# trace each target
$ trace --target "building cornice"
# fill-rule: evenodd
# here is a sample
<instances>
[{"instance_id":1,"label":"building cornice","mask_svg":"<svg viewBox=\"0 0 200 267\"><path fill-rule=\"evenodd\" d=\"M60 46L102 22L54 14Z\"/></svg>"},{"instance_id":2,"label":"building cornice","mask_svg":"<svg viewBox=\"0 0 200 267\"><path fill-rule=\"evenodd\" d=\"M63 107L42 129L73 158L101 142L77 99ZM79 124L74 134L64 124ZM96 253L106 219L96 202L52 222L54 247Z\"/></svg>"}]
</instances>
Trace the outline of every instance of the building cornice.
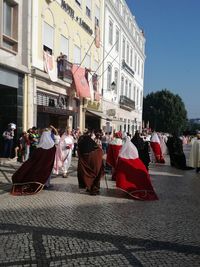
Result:
<instances>
[{"instance_id":1,"label":"building cornice","mask_svg":"<svg viewBox=\"0 0 200 267\"><path fill-rule=\"evenodd\" d=\"M9 65L5 63L0 62L0 66L2 66L7 69L10 70L18 72L18 73L29 74L30 72L28 68L29 67L23 66L25 65L11 66L9 63Z\"/></svg>"}]
</instances>

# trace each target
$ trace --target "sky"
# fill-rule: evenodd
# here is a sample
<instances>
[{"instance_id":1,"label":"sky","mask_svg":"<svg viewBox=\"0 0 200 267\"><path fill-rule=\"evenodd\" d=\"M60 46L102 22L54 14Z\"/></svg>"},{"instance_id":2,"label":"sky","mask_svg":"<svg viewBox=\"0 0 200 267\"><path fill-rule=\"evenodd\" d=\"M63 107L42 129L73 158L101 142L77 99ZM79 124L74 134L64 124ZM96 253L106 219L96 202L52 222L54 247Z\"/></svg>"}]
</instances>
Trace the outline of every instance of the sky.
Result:
<instances>
[{"instance_id":1,"label":"sky","mask_svg":"<svg viewBox=\"0 0 200 267\"><path fill-rule=\"evenodd\" d=\"M144 30L146 41L145 55L146 53L144 88L144 96L151 92L159 91L166 88L175 94L178 94L182 99L185 105L188 114L188 118L200 118L200 0L126 0L127 3L133 15L134 15L139 28Z\"/></svg>"}]
</instances>

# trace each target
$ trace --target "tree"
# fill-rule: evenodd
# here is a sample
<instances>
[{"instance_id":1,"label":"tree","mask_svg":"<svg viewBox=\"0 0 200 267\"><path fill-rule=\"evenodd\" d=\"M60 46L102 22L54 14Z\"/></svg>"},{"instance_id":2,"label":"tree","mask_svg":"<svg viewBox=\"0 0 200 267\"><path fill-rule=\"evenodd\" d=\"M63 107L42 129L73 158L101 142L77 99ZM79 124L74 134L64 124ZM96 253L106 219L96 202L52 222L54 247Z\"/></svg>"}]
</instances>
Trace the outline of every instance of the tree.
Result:
<instances>
[{"instance_id":1,"label":"tree","mask_svg":"<svg viewBox=\"0 0 200 267\"><path fill-rule=\"evenodd\" d=\"M175 95L168 90L164 89L157 92L153 92L144 97L143 108L143 119L145 123L149 122L150 127L157 131L167 132L171 133L175 132L179 133L186 129L187 121L187 112L184 103L179 95Z\"/></svg>"}]
</instances>

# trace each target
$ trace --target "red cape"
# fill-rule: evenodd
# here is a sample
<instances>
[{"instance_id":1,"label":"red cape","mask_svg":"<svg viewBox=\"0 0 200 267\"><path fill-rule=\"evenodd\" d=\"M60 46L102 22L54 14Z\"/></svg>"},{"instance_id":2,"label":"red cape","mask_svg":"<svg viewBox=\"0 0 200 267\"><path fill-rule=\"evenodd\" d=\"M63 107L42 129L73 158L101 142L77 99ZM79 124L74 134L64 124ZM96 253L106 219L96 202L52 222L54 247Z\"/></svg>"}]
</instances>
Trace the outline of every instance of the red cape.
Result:
<instances>
[{"instance_id":1,"label":"red cape","mask_svg":"<svg viewBox=\"0 0 200 267\"><path fill-rule=\"evenodd\" d=\"M151 147L153 151L154 155L156 159L156 162L161 163L165 163L165 161L163 157L160 144L156 142L150 142Z\"/></svg>"},{"instance_id":2,"label":"red cape","mask_svg":"<svg viewBox=\"0 0 200 267\"><path fill-rule=\"evenodd\" d=\"M37 148L33 153L30 159L23 163L19 169L13 174L12 178L13 186L11 192L11 194L16 195L21 195L34 194L40 192L43 188L45 184L51 173L53 167L55 155L56 147L54 146L53 148L47 149Z\"/></svg>"},{"instance_id":3,"label":"red cape","mask_svg":"<svg viewBox=\"0 0 200 267\"><path fill-rule=\"evenodd\" d=\"M118 157L120 149L121 149L122 145L109 144L107 154L106 163L113 167L114 169L116 166Z\"/></svg>"},{"instance_id":4,"label":"red cape","mask_svg":"<svg viewBox=\"0 0 200 267\"><path fill-rule=\"evenodd\" d=\"M118 162L116 168L116 186L125 191L129 194L134 198L141 200L157 200L158 198L152 186L149 174L148 173L145 166L142 161L138 158L134 159L127 159L119 157Z\"/></svg>"}]
</instances>

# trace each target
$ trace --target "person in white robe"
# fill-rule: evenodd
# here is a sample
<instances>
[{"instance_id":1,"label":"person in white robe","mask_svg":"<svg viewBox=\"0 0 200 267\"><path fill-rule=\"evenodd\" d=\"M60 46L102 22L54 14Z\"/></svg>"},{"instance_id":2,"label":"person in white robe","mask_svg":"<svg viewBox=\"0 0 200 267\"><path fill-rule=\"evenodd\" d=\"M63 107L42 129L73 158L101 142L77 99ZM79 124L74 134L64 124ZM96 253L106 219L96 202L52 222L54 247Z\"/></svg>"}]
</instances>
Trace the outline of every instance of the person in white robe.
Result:
<instances>
[{"instance_id":1,"label":"person in white robe","mask_svg":"<svg viewBox=\"0 0 200 267\"><path fill-rule=\"evenodd\" d=\"M62 170L63 178L65 178L68 176L68 172L70 165L71 167L72 153L74 145L74 140L72 135L71 134L71 128L69 127L67 127L65 132L64 133L61 137L57 147L55 160L54 165L54 173L58 175L60 169Z\"/></svg>"},{"instance_id":2,"label":"person in white robe","mask_svg":"<svg viewBox=\"0 0 200 267\"><path fill-rule=\"evenodd\" d=\"M200 171L200 131L198 131L197 134L197 139L192 142L192 145L190 153L189 164L190 166L196 169L196 173L199 173Z\"/></svg>"}]
</instances>

